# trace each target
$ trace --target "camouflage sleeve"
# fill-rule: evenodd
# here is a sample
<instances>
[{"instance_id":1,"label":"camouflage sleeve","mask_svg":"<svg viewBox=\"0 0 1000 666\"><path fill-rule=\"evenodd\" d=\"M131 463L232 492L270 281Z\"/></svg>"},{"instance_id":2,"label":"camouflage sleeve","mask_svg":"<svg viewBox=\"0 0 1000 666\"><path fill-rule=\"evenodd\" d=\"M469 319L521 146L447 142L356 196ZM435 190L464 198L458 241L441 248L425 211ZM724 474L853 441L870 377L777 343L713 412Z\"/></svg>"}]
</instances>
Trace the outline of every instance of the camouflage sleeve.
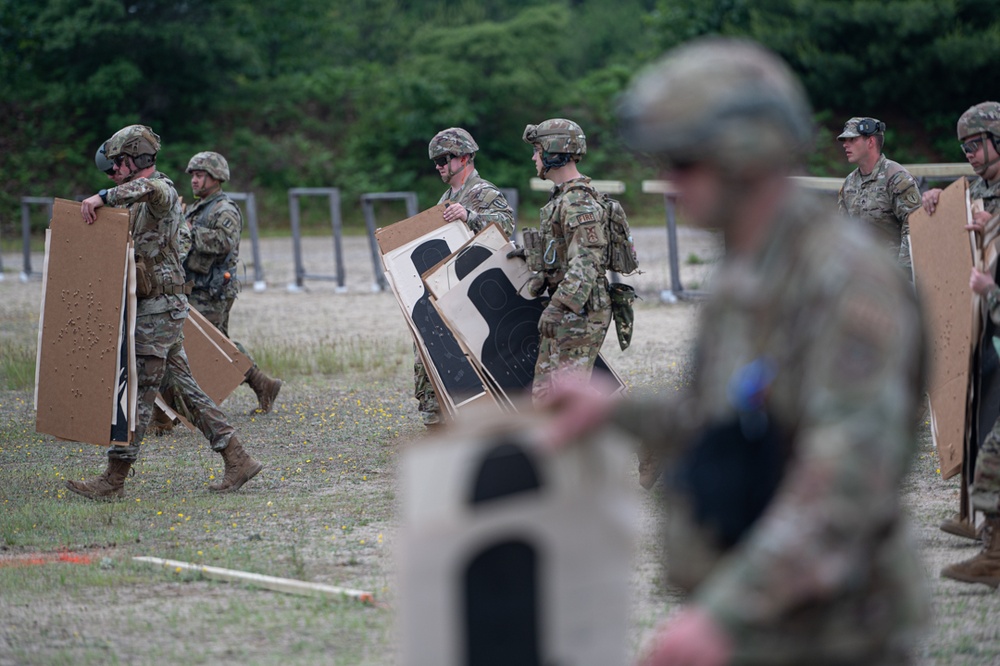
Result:
<instances>
[{"instance_id":1,"label":"camouflage sleeve","mask_svg":"<svg viewBox=\"0 0 1000 666\"><path fill-rule=\"evenodd\" d=\"M178 226L178 251L181 264L183 264L192 247L192 233L191 228L187 220L183 220Z\"/></svg>"},{"instance_id":2,"label":"camouflage sleeve","mask_svg":"<svg viewBox=\"0 0 1000 666\"><path fill-rule=\"evenodd\" d=\"M473 232L477 233L494 221L500 226L508 238L512 236L514 229L514 218L513 211L502 193L496 188L488 185L484 185L473 192L465 205L468 212L468 225Z\"/></svg>"},{"instance_id":3,"label":"camouflage sleeve","mask_svg":"<svg viewBox=\"0 0 1000 666\"><path fill-rule=\"evenodd\" d=\"M844 188L843 184L838 193L838 208L840 215L845 216L849 216L849 213L845 203L844 196Z\"/></svg>"},{"instance_id":4,"label":"camouflage sleeve","mask_svg":"<svg viewBox=\"0 0 1000 666\"><path fill-rule=\"evenodd\" d=\"M562 224L567 246L567 267L565 275L552 296L552 300L575 312L580 313L606 270L607 235L604 209L594 199L587 195L583 197L568 200L562 214Z\"/></svg>"},{"instance_id":5,"label":"camouflage sleeve","mask_svg":"<svg viewBox=\"0 0 1000 666\"><path fill-rule=\"evenodd\" d=\"M171 209L173 202L171 196L175 194L173 189L165 180L159 179L140 178L110 189L107 193L107 204L111 206L126 206L136 203L143 202L147 204L152 212L158 216L164 214Z\"/></svg>"},{"instance_id":6,"label":"camouflage sleeve","mask_svg":"<svg viewBox=\"0 0 1000 666\"><path fill-rule=\"evenodd\" d=\"M193 251L203 254L225 256L234 250L239 244L242 222L241 216L237 208L231 204L224 204L217 207L210 213L207 225L195 225L192 230Z\"/></svg>"},{"instance_id":7,"label":"camouflage sleeve","mask_svg":"<svg viewBox=\"0 0 1000 666\"><path fill-rule=\"evenodd\" d=\"M842 296L830 304L819 327L821 335L809 341L794 369L801 377L801 395L808 396L795 438L795 454L773 501L746 538L735 547L697 591L694 600L723 625L738 644L749 644L794 612L827 604L857 587L876 584L868 578L873 550L895 526L899 510L898 491L916 447L912 419L921 381L922 331L917 309L901 281L851 275Z\"/></svg>"},{"instance_id":8,"label":"camouflage sleeve","mask_svg":"<svg viewBox=\"0 0 1000 666\"><path fill-rule=\"evenodd\" d=\"M921 206L921 197L915 179L906 171L902 169L891 176L888 186L893 195L893 206L895 217L905 224L909 214Z\"/></svg>"},{"instance_id":9,"label":"camouflage sleeve","mask_svg":"<svg viewBox=\"0 0 1000 666\"><path fill-rule=\"evenodd\" d=\"M890 177L889 188L892 193L893 211L895 216L901 223L901 237L898 261L903 266L911 266L908 217L915 210L921 207L921 197L915 179L906 171L902 169Z\"/></svg>"}]
</instances>

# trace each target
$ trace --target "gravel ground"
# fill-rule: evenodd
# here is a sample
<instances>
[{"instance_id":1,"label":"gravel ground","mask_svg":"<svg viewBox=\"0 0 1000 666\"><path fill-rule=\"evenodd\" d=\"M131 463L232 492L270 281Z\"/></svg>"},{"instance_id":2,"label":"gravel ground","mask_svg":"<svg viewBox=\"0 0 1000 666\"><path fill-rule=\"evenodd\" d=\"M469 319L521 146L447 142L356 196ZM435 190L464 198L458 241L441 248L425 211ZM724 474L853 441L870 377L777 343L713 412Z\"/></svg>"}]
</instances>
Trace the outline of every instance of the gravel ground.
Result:
<instances>
[{"instance_id":1,"label":"gravel ground","mask_svg":"<svg viewBox=\"0 0 1000 666\"><path fill-rule=\"evenodd\" d=\"M58 490L64 479L88 475L100 466L99 452L35 435L30 391L0 391L0 560L70 547L112 567L115 579L95 565L93 574L66 580L55 564L36 567L37 587L0 576L0 665L30 663L396 663L390 610L349 610L344 605L151 572L127 563L127 556L138 554L197 559L194 548L218 548L211 563L316 581L373 590L390 605L396 451L422 432L410 393L410 335L391 295L374 291L370 249L365 238L345 238L347 292L339 294L333 281L307 279L304 290L289 290L295 276L290 239L264 239L260 249L267 290L242 294L232 314L232 333L253 352L285 346L341 349L362 356L362 349L374 345L388 357L376 362L360 359L346 372L289 377L272 415L255 415L253 395L242 387L223 405L267 470L233 498L205 498L203 473L218 472L218 460L194 434L178 431L150 442L129 493L166 514L215 512L190 544L176 534L186 524L175 516L169 526L137 506L106 510L107 527L68 527L81 503ZM990 588L943 581L936 575L942 566L975 554L975 545L944 534L936 526L957 507L957 481L942 481L926 425L921 430L921 451L903 493L926 569L935 617L919 645L920 664L1000 664L1000 597ZM624 354L610 341L603 352L634 389L668 392L681 386L698 309L697 301L663 302L660 294L671 287L664 230L636 229L636 237L645 273L632 280L639 292L634 343ZM679 598L661 588L656 525L659 509L653 495L639 494L641 513L632 595L631 646L635 651L658 619L675 609ZM0 342L35 343L40 282L18 280L20 254L4 254L5 280L0 281ZM681 228L679 238L682 282L688 288L700 287L720 251L716 236ZM304 262L309 273L335 275L330 238L308 238L304 244Z\"/></svg>"}]
</instances>

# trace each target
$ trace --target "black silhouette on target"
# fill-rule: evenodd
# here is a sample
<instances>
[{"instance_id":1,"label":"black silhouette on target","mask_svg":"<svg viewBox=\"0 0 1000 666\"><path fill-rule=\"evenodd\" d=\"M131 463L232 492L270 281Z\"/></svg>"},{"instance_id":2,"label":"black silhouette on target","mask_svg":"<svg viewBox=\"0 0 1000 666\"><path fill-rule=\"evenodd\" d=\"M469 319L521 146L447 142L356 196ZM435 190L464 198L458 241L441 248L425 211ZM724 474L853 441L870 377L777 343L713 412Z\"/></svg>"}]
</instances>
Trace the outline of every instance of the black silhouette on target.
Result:
<instances>
[{"instance_id":1,"label":"black silhouette on target","mask_svg":"<svg viewBox=\"0 0 1000 666\"><path fill-rule=\"evenodd\" d=\"M526 299L519 294L505 273L499 267L485 271L471 281L467 295L489 326L489 333L483 344L480 357L483 365L501 388L508 391L530 389L533 380L539 345L538 322L545 304L537 299Z\"/></svg>"},{"instance_id":2,"label":"black silhouette on target","mask_svg":"<svg viewBox=\"0 0 1000 666\"><path fill-rule=\"evenodd\" d=\"M448 393L458 402L482 394L485 390L478 376L473 369L453 335L429 300L429 296L425 286L422 294L414 305L411 313L412 321L419 332L425 347ZM420 276L452 253L446 241L439 239L425 241L411 252L411 261Z\"/></svg>"}]
</instances>

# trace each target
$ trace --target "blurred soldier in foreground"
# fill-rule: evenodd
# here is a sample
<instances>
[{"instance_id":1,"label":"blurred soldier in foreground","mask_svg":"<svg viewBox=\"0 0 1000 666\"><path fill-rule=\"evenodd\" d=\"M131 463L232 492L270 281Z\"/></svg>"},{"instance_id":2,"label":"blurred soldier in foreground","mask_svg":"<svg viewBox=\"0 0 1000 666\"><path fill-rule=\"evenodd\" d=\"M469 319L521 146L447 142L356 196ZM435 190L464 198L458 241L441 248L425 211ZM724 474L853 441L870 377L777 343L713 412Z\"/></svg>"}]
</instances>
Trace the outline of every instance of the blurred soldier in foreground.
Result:
<instances>
[{"instance_id":1,"label":"blurred soldier in foreground","mask_svg":"<svg viewBox=\"0 0 1000 666\"><path fill-rule=\"evenodd\" d=\"M499 225L507 237L512 237L514 230L514 213L504 196L496 186L481 177L475 167L474 160L479 147L469 132L461 128L453 127L438 132L429 143L428 152L442 181L449 186L437 203L446 205L443 216L447 222L462 221L474 234L494 222ZM440 407L433 387L421 358L415 349L414 373L415 393L423 423L428 426L433 426L441 423Z\"/></svg>"},{"instance_id":2,"label":"blurred soldier in foreground","mask_svg":"<svg viewBox=\"0 0 1000 666\"><path fill-rule=\"evenodd\" d=\"M208 487L215 492L236 490L260 471L263 466L245 452L234 429L223 414L192 378L183 346L183 324L188 311L187 291L178 250L178 228L183 222L178 194L169 178L156 170L155 157L160 147L159 137L149 128L141 125L131 125L115 133L105 144L105 155L111 161L122 184L87 198L81 205L81 216L89 225L96 220L96 210L104 205L128 207L130 214L131 235L135 245L137 305L134 340L138 388L138 398L133 439L130 446L112 446L108 451L108 467L101 475L88 481L66 481L69 490L91 499L123 497L125 480L136 459L152 415L155 397L169 369L186 402L196 408L196 423L225 461L225 478Z\"/></svg>"},{"instance_id":3,"label":"blurred soldier in foreground","mask_svg":"<svg viewBox=\"0 0 1000 666\"><path fill-rule=\"evenodd\" d=\"M981 268L973 266L970 278L970 288L980 298L982 320L975 352L973 390L973 422L977 429L964 451L963 483L970 483L969 497L973 511L983 511L986 519L982 536L984 546L981 552L971 559L943 568L941 576L961 581L986 584L996 588L1000 585L1000 418L997 413L996 393L1000 379L998 375L997 339L1000 334L1000 289L997 285L999 266L995 263ZM957 122L957 135L962 148L977 176L971 184L969 194L971 200L982 199L984 210L973 213L973 223L966 228L980 235L985 256L988 246L997 244L1000 215L1000 102L983 102L968 109ZM971 518L960 514L941 525L943 531L975 539L977 535ZM933 189L923 194L923 204L930 214L935 210L941 190Z\"/></svg>"},{"instance_id":4,"label":"blurred soldier in foreground","mask_svg":"<svg viewBox=\"0 0 1000 666\"><path fill-rule=\"evenodd\" d=\"M875 118L855 117L848 120L838 139L842 144L849 163L857 165L856 169L847 176L838 196L839 213L868 222L877 235L884 243L893 257L912 279L912 269L909 246L909 228L907 219L910 213L921 206L921 198L915 181L908 171L896 162L887 159L882 152L885 124Z\"/></svg>"},{"instance_id":5,"label":"blurred soldier in foreground","mask_svg":"<svg viewBox=\"0 0 1000 666\"><path fill-rule=\"evenodd\" d=\"M691 385L676 400L610 401L571 378L555 383L550 402L559 415L548 437L556 446L609 420L662 451L667 495L667 575L691 596L686 608L656 631L642 664L909 664L912 641L928 607L915 545L907 536L898 493L917 447L915 428L925 369L923 328L913 289L858 223L835 217L786 177L800 169L813 140L809 104L799 83L782 60L751 42L708 38L680 47L633 83L619 110L626 142L662 162L689 220L724 233L726 255L702 311Z\"/></svg>"},{"instance_id":6,"label":"blurred soldier in foreground","mask_svg":"<svg viewBox=\"0 0 1000 666\"><path fill-rule=\"evenodd\" d=\"M222 189L222 184L231 178L227 161L221 154L213 152L199 152L191 158L186 170L191 176L192 190L196 198L195 203L187 208L185 217L190 232L191 244L184 263L187 279L192 282L192 291L189 298L191 304L227 337L230 312L239 291L237 265L243 220L240 209ZM253 363L244 380L256 394L260 411L266 413L270 411L282 385L281 380L269 378L259 367L241 343L233 342Z\"/></svg>"},{"instance_id":7,"label":"blurred soldier in foreground","mask_svg":"<svg viewBox=\"0 0 1000 666\"><path fill-rule=\"evenodd\" d=\"M571 120L557 118L546 120L537 125L527 125L521 138L535 149L532 156L538 177L555 183L548 202L540 211L540 225L537 242L529 242L527 231L525 245L539 248L535 254L526 253L529 267L537 271L530 288L536 297L548 293L549 301L539 320L540 339L532 389L532 397L536 402L545 398L554 372L561 370L573 370L587 376L591 374L612 318L608 279L608 217L589 178L579 172L577 164L586 152L586 138L580 126Z\"/></svg>"}]
</instances>

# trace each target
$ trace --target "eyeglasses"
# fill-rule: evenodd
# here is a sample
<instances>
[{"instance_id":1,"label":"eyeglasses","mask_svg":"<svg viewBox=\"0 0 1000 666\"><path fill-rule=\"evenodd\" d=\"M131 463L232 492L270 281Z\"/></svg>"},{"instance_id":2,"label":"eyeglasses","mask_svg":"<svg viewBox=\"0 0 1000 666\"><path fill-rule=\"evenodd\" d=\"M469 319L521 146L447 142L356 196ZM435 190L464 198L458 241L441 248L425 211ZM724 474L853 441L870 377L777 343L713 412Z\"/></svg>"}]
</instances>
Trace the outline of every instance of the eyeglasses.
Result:
<instances>
[{"instance_id":1,"label":"eyeglasses","mask_svg":"<svg viewBox=\"0 0 1000 666\"><path fill-rule=\"evenodd\" d=\"M967 155L974 155L981 147L983 143L982 137L977 138L960 144L962 151Z\"/></svg>"},{"instance_id":2,"label":"eyeglasses","mask_svg":"<svg viewBox=\"0 0 1000 666\"><path fill-rule=\"evenodd\" d=\"M439 167L444 166L457 156L454 155L446 154L433 158L434 164Z\"/></svg>"},{"instance_id":3,"label":"eyeglasses","mask_svg":"<svg viewBox=\"0 0 1000 666\"><path fill-rule=\"evenodd\" d=\"M115 166L120 167L124 162L128 156L123 154L118 154L120 155L115 156L112 160Z\"/></svg>"}]
</instances>

